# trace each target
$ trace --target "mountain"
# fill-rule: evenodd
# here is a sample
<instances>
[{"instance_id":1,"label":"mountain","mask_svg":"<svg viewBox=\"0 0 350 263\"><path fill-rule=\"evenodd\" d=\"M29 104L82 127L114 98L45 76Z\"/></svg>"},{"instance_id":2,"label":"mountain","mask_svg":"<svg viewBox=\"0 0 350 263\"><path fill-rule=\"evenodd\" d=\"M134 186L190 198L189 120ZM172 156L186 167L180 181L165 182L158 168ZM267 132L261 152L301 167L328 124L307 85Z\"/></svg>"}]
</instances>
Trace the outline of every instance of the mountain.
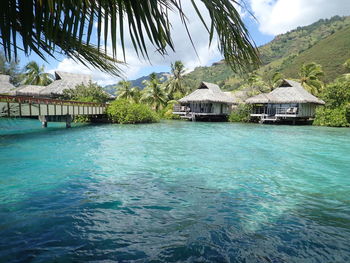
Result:
<instances>
[{"instance_id":1,"label":"mountain","mask_svg":"<svg viewBox=\"0 0 350 263\"><path fill-rule=\"evenodd\" d=\"M342 65L350 56L350 16L342 17L336 16L329 19L322 19L308 26L299 27L284 34L278 35L270 42L258 48L262 63L261 67L257 71L266 81L276 72L282 72L286 78L298 78L298 71L303 63L315 62L321 64L325 73L324 81L329 82L346 72ZM214 63L210 66L204 67L198 67L184 76L185 81L187 86L194 90L203 81L215 83L225 90L236 90L241 88L244 79L247 75L239 75L233 72L229 66L223 60ZM142 81L149 78L147 75L131 81L133 86L137 86L143 89ZM158 77L163 77L169 73L162 72L157 73ZM109 85L104 88L108 90L116 85Z\"/></svg>"},{"instance_id":2,"label":"mountain","mask_svg":"<svg viewBox=\"0 0 350 263\"><path fill-rule=\"evenodd\" d=\"M303 52L292 60L292 64L290 64L283 68L281 72L288 76L296 78L298 74L298 70L304 62L309 61L315 62L322 65L325 73L325 81L329 82L333 80L340 75L346 73L345 69L342 65L346 59L350 58L350 26L333 34L325 39L320 41L312 47L307 50Z\"/></svg>"},{"instance_id":3,"label":"mountain","mask_svg":"<svg viewBox=\"0 0 350 263\"><path fill-rule=\"evenodd\" d=\"M300 66L304 63L315 62L321 64L325 72L325 76L324 81L329 82L344 73L342 65L346 59L350 58L350 17L344 17L336 16L330 19L322 19L308 26L302 27L277 36L270 42L260 47L259 48L262 64L257 73L261 75L265 80L275 72L282 72L286 77L293 78L297 78ZM233 72L228 65L221 61L208 67L199 67L185 76L186 81L188 86L195 87L202 81L212 82L227 90L233 90L238 89L241 85L244 77L238 75Z\"/></svg>"}]
</instances>

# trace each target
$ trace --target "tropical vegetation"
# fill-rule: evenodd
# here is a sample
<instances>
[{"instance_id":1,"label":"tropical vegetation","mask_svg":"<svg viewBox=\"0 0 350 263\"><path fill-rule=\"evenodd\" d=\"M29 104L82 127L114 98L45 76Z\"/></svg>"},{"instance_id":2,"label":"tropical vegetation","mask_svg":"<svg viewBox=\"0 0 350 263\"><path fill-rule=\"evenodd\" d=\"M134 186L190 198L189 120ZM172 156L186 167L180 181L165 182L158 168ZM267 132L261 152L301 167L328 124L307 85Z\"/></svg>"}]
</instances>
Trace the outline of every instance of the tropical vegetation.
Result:
<instances>
[{"instance_id":1,"label":"tropical vegetation","mask_svg":"<svg viewBox=\"0 0 350 263\"><path fill-rule=\"evenodd\" d=\"M109 118L113 123L126 124L148 123L157 122L159 121L159 117L151 108L146 105L142 104L134 103L128 100L122 99L117 99L110 104L107 109L107 114Z\"/></svg>"},{"instance_id":2,"label":"tropical vegetation","mask_svg":"<svg viewBox=\"0 0 350 263\"><path fill-rule=\"evenodd\" d=\"M312 94L316 96L321 92L324 85L322 80L321 79L324 75L324 73L322 69L322 66L314 62L311 63L305 64L304 63L301 67L299 72L300 82L303 87Z\"/></svg>"},{"instance_id":3,"label":"tropical vegetation","mask_svg":"<svg viewBox=\"0 0 350 263\"><path fill-rule=\"evenodd\" d=\"M65 89L63 92L62 99L78 101L85 102L90 102L103 103L107 102L110 98L110 95L103 90L101 86L97 85L97 83L90 82L86 85L82 84L78 85L73 89Z\"/></svg>"},{"instance_id":4,"label":"tropical vegetation","mask_svg":"<svg viewBox=\"0 0 350 263\"><path fill-rule=\"evenodd\" d=\"M155 73L151 73L149 79L144 81L145 86L141 100L141 101L150 105L155 111L159 111L160 109L166 105L168 98L164 88L159 79Z\"/></svg>"},{"instance_id":5,"label":"tropical vegetation","mask_svg":"<svg viewBox=\"0 0 350 263\"><path fill-rule=\"evenodd\" d=\"M50 84L53 80L53 76L50 74L45 72L45 70L44 65L40 66L34 61L30 61L25 67L25 71L23 75L23 84L32 85L38 85L45 86Z\"/></svg>"},{"instance_id":6,"label":"tropical vegetation","mask_svg":"<svg viewBox=\"0 0 350 263\"><path fill-rule=\"evenodd\" d=\"M350 126L350 80L344 76L339 78L332 83L326 86L322 93L320 94L322 99L326 102L325 106L318 109L316 113L316 117L314 123L316 125L327 126L342 127L346 127Z\"/></svg>"},{"instance_id":7,"label":"tropical vegetation","mask_svg":"<svg viewBox=\"0 0 350 263\"><path fill-rule=\"evenodd\" d=\"M166 82L165 85L166 90L170 99L179 99L185 95L188 89L186 87L183 78L184 72L185 74L185 69L184 64L180 61L175 61L175 63L171 63L171 72L172 74Z\"/></svg>"},{"instance_id":8,"label":"tropical vegetation","mask_svg":"<svg viewBox=\"0 0 350 263\"><path fill-rule=\"evenodd\" d=\"M240 104L235 108L233 109L229 117L229 121L232 122L249 122L250 120L251 106L246 104Z\"/></svg>"},{"instance_id":9,"label":"tropical vegetation","mask_svg":"<svg viewBox=\"0 0 350 263\"><path fill-rule=\"evenodd\" d=\"M116 86L117 92L117 98L120 99L125 99L127 100L132 98L131 83L131 82L124 80L120 81L119 80L117 87Z\"/></svg>"}]
</instances>

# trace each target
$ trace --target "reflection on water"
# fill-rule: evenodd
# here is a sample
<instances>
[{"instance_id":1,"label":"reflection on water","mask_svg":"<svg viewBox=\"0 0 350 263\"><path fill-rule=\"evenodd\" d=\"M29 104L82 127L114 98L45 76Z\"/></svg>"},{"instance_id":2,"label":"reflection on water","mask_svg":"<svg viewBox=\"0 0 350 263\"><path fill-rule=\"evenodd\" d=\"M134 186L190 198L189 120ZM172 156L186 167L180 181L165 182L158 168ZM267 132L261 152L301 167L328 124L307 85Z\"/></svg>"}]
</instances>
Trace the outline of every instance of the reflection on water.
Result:
<instances>
[{"instance_id":1,"label":"reflection on water","mask_svg":"<svg viewBox=\"0 0 350 263\"><path fill-rule=\"evenodd\" d=\"M30 261L40 262L55 261L101 261L174 262L178 261L241 262L350 262L350 249L348 245L350 234L350 149L349 130L316 127L253 125L218 123L167 122L149 125L110 125L88 126L67 130L59 127L42 131L39 124L30 120L22 122L29 129L21 133L9 131L0 133L0 260L5 262ZM15 128L22 120L15 120Z\"/></svg>"}]
</instances>

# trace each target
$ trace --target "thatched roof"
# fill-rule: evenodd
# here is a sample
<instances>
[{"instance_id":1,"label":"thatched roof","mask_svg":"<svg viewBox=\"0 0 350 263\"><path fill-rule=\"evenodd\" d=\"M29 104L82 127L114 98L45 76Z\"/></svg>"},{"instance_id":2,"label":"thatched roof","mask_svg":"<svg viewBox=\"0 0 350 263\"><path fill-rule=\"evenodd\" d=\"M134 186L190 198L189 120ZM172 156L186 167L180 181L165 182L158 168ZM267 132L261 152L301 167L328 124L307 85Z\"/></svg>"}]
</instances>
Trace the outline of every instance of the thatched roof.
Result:
<instances>
[{"instance_id":1,"label":"thatched roof","mask_svg":"<svg viewBox=\"0 0 350 263\"><path fill-rule=\"evenodd\" d=\"M225 92L222 92L218 85L210 83L204 82L202 82L198 89L193 92L190 94L179 100L179 102L183 103L194 102L215 102L228 103L232 104L236 102L235 101L234 97L229 94Z\"/></svg>"},{"instance_id":2,"label":"thatched roof","mask_svg":"<svg viewBox=\"0 0 350 263\"><path fill-rule=\"evenodd\" d=\"M41 91L46 88L46 86L32 85L23 85L21 86L15 90L15 94L17 95L28 96L39 96Z\"/></svg>"},{"instance_id":3,"label":"thatched roof","mask_svg":"<svg viewBox=\"0 0 350 263\"><path fill-rule=\"evenodd\" d=\"M8 75L0 75L0 94L13 94L13 93L16 88L10 82L10 76Z\"/></svg>"},{"instance_id":4,"label":"thatched roof","mask_svg":"<svg viewBox=\"0 0 350 263\"><path fill-rule=\"evenodd\" d=\"M300 83L290 80L283 80L282 84L276 89L269 93L264 93L247 99L245 102L249 104L256 104L277 103L306 103L321 104L325 104L324 100L319 99L311 94L302 87Z\"/></svg>"},{"instance_id":5,"label":"thatched roof","mask_svg":"<svg viewBox=\"0 0 350 263\"><path fill-rule=\"evenodd\" d=\"M56 71L55 76L56 80L47 86L31 85L23 85L16 89L15 93L16 95L35 96L55 96L63 94L63 90L68 89L75 89L76 85L83 84L88 84L91 79L91 75L80 74L76 74L64 72Z\"/></svg>"},{"instance_id":6,"label":"thatched roof","mask_svg":"<svg viewBox=\"0 0 350 263\"><path fill-rule=\"evenodd\" d=\"M91 79L91 75L81 74L76 74L58 71L55 71L55 78L57 79L40 91L40 95L61 95L63 94L63 90L68 89L74 89L77 85L82 84L83 84L87 85Z\"/></svg>"}]
</instances>

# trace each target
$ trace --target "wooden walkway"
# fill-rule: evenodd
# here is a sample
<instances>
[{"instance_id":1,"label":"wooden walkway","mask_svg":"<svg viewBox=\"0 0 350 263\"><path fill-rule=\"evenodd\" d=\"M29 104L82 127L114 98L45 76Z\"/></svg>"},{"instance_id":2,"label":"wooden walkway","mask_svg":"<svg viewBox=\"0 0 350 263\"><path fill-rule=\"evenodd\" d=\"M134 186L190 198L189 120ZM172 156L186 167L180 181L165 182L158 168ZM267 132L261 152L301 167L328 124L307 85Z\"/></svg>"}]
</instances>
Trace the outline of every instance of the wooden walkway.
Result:
<instances>
[{"instance_id":1,"label":"wooden walkway","mask_svg":"<svg viewBox=\"0 0 350 263\"><path fill-rule=\"evenodd\" d=\"M48 121L66 122L68 128L70 126L70 122L78 115L92 116L105 115L106 104L86 102L69 101L52 99L38 98L16 96L0 95L0 117L18 117L16 118L37 117L43 123L43 127L46 127Z\"/></svg>"}]
</instances>

